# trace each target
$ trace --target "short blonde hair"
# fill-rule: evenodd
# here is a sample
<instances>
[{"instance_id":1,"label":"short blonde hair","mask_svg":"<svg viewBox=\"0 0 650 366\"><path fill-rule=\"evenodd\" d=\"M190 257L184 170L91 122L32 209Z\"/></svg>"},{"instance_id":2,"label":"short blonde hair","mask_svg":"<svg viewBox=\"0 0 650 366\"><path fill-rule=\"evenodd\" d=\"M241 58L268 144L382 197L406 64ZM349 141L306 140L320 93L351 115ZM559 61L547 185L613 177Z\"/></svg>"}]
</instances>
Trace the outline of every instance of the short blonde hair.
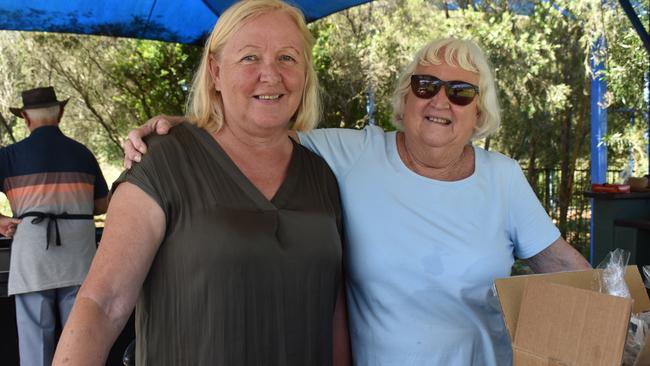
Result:
<instances>
[{"instance_id":1,"label":"short blonde hair","mask_svg":"<svg viewBox=\"0 0 650 366\"><path fill-rule=\"evenodd\" d=\"M413 60L406 67L399 78L397 86L392 98L393 112L393 125L399 129L403 129L403 123L402 118L404 114L405 100L410 88L410 80L418 65L439 65L445 63L452 66L456 66L479 75L479 92L477 106L480 113L475 130L471 139L476 140L490 135L498 129L501 119L499 106L494 78L490 64L480 47L472 41L453 38L441 38L433 40L416 52Z\"/></svg>"},{"instance_id":2,"label":"short blonde hair","mask_svg":"<svg viewBox=\"0 0 650 366\"><path fill-rule=\"evenodd\" d=\"M199 67L195 75L189 97L186 116L189 121L200 127L213 132L220 130L224 122L224 109L223 100L220 92L216 90L209 71L209 59L211 55L218 59L224 46L233 34L239 30L244 23L264 14L279 11L287 13L300 31L303 42L306 65L306 78L301 103L292 119L292 130L307 131L313 129L320 119L321 108L318 81L312 62L312 50L314 43L314 39L306 25L304 17L300 10L282 1L276 0L244 0L236 3L226 10L219 18L206 42Z\"/></svg>"}]
</instances>

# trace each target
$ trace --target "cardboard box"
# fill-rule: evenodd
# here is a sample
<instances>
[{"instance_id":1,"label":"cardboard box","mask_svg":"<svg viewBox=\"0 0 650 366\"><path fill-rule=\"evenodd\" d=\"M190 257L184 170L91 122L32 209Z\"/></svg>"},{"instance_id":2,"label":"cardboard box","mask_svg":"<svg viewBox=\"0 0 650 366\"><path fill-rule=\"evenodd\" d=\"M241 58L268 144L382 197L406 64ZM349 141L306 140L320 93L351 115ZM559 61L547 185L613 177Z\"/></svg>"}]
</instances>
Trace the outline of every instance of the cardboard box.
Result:
<instances>
[{"instance_id":1,"label":"cardboard box","mask_svg":"<svg viewBox=\"0 0 650 366\"><path fill-rule=\"evenodd\" d=\"M650 309L650 301L636 266L629 266L626 270L625 279L634 300L598 293L597 288L596 276L598 270L582 271L512 277L495 281L495 286L502 310L505 323L512 341L514 366L620 366L631 312L639 313ZM636 366L650 365L650 341L637 360Z\"/></svg>"}]
</instances>

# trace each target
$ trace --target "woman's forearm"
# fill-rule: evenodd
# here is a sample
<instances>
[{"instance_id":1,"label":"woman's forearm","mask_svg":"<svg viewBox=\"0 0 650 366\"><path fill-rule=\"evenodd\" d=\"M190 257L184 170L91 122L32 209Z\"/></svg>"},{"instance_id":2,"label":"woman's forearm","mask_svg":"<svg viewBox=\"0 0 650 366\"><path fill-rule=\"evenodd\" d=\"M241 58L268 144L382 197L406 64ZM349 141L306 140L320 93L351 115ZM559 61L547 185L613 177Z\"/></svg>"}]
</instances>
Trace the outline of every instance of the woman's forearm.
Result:
<instances>
[{"instance_id":1,"label":"woman's forearm","mask_svg":"<svg viewBox=\"0 0 650 366\"><path fill-rule=\"evenodd\" d=\"M53 361L54 366L78 366L104 365L111 347L129 317L112 321L102 308L93 300L80 294L77 298L71 314L61 335Z\"/></svg>"},{"instance_id":2,"label":"woman's forearm","mask_svg":"<svg viewBox=\"0 0 650 366\"><path fill-rule=\"evenodd\" d=\"M57 366L71 366L104 365L108 352L133 310L141 287L164 235L166 223L163 211L153 199L136 186L128 182L120 184L115 192L109 206L103 237L88 274L80 290L57 347L53 364Z\"/></svg>"},{"instance_id":3,"label":"woman's forearm","mask_svg":"<svg viewBox=\"0 0 650 366\"><path fill-rule=\"evenodd\" d=\"M561 237L543 251L527 260L528 264L535 273L545 273L567 271L584 270L591 269L591 264L576 250Z\"/></svg>"}]
</instances>

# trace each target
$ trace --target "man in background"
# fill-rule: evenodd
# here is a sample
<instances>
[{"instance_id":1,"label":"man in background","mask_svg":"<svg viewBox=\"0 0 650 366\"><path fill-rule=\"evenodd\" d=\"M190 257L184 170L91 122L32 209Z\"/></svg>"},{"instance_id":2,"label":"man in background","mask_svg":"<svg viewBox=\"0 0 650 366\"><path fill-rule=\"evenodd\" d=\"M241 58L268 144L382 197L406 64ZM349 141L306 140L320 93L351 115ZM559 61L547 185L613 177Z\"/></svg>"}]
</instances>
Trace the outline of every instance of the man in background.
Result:
<instances>
[{"instance_id":1,"label":"man in background","mask_svg":"<svg viewBox=\"0 0 650 366\"><path fill-rule=\"evenodd\" d=\"M108 188L95 157L84 145L64 135L58 127L67 101L58 101L53 87L43 87L22 92L23 108L9 108L13 114L24 119L31 135L20 142L0 149L0 190L6 194L13 212L13 218L0 215L0 234L13 237L8 288L9 295L15 295L17 324L21 365L26 366L51 365L55 348L57 317L64 325L75 299L77 292L87 273L96 249L94 215L105 213L108 205Z\"/></svg>"}]
</instances>

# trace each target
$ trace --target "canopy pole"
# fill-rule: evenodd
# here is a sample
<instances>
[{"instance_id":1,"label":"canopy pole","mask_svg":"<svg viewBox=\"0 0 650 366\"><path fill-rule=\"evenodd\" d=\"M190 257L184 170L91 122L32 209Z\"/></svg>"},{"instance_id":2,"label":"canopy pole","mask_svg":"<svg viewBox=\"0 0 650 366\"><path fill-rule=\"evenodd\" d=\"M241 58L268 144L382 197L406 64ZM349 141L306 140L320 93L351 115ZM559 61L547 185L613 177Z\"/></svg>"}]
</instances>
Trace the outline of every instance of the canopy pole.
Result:
<instances>
[{"instance_id":1,"label":"canopy pole","mask_svg":"<svg viewBox=\"0 0 650 366\"><path fill-rule=\"evenodd\" d=\"M606 42L602 36L596 40L592 46L590 60L592 72L591 87L591 184L598 184L607 183L607 146L603 143L602 138L607 132L607 110L605 107L605 95L607 91L607 84L604 77L606 48ZM590 232L590 261L593 266L593 255L594 251L593 242L594 225L593 220L594 215L592 202L591 209Z\"/></svg>"},{"instance_id":2,"label":"canopy pole","mask_svg":"<svg viewBox=\"0 0 650 366\"><path fill-rule=\"evenodd\" d=\"M607 110L605 107L605 97L607 90L607 84L604 75L605 67L606 45L605 39L601 37L596 40L592 46L590 61L592 70L591 89L591 182L597 184L606 183L607 163L607 147L602 141L603 136L607 133Z\"/></svg>"}]
</instances>

